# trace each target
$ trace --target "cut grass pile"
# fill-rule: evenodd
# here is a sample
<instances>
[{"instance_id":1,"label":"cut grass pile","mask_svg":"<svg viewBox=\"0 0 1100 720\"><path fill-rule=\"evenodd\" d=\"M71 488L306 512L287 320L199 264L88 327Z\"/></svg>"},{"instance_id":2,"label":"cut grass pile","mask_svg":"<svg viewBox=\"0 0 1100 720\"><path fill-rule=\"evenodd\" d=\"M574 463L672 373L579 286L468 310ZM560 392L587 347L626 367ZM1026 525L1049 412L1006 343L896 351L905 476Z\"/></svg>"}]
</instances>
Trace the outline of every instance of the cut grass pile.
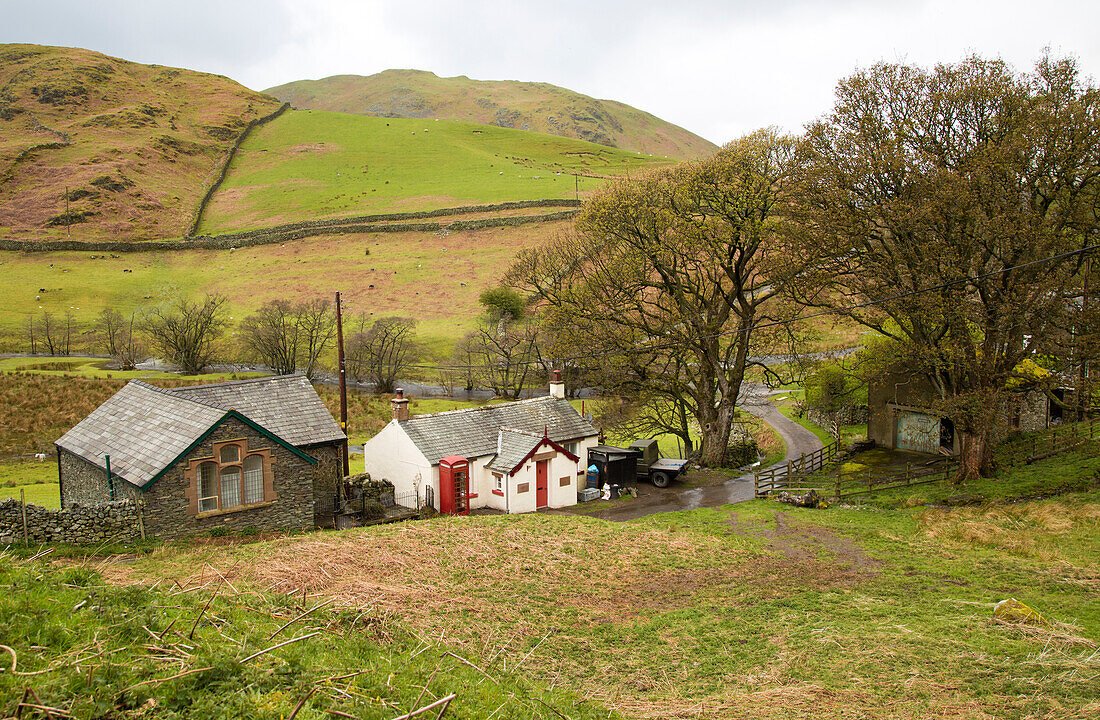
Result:
<instances>
[{"instance_id":1,"label":"cut grass pile","mask_svg":"<svg viewBox=\"0 0 1100 720\"><path fill-rule=\"evenodd\" d=\"M423 210L507 201L572 198L577 191L593 191L605 178L673 164L672 160L631 153L569 138L487 125L428 119L381 118L322 111L291 111L253 132L238 151L224 183L206 212L201 232L214 233L328 217Z\"/></svg>"},{"instance_id":2,"label":"cut grass pile","mask_svg":"<svg viewBox=\"0 0 1100 720\"><path fill-rule=\"evenodd\" d=\"M631 718L753 718L1094 717L1100 708L1095 692L1100 636L1100 491L1094 489L1039 501L961 509L838 507L815 512L758 500L728 508L653 516L622 524L556 515L455 518L275 540L248 546L164 547L131 563L108 563L102 570L113 583L150 585L171 577L190 587L211 577L213 566L240 592L305 592L347 607L379 610L425 637L445 637L490 673L521 665L539 681L573 689ZM992 621L992 604L1014 596L1054 620L1051 628L1006 625ZM1054 458L1028 469L1089 483L1094 469ZM1008 485L1029 485L1006 475Z\"/></svg>"}]
</instances>

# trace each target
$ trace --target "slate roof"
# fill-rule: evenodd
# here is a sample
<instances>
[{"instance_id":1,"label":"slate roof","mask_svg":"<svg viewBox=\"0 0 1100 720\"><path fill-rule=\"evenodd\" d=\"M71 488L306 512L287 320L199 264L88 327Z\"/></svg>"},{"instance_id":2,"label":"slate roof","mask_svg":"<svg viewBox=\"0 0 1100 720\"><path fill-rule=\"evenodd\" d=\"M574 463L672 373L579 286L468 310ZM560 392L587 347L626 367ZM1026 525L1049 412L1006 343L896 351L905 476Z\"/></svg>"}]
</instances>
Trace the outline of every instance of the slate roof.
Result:
<instances>
[{"instance_id":1,"label":"slate roof","mask_svg":"<svg viewBox=\"0 0 1100 720\"><path fill-rule=\"evenodd\" d=\"M486 465L489 469L504 473L511 473L542 440L542 434L530 433L500 427L498 434L496 456Z\"/></svg>"},{"instance_id":2,"label":"slate roof","mask_svg":"<svg viewBox=\"0 0 1100 720\"><path fill-rule=\"evenodd\" d=\"M433 465L447 455L457 455L472 459L496 454L500 428L543 436L545 430L549 438L560 444L566 442L596 435L598 431L579 414L566 400L545 396L539 398L413 417L399 423L416 446Z\"/></svg>"},{"instance_id":3,"label":"slate roof","mask_svg":"<svg viewBox=\"0 0 1100 720\"><path fill-rule=\"evenodd\" d=\"M105 467L104 455L111 455L111 473L138 487L143 487L228 413L234 410L289 444L296 446L329 440L341 440L345 437L314 390L304 378L281 377L185 388L162 389L134 379L56 441L57 445L101 468Z\"/></svg>"},{"instance_id":4,"label":"slate roof","mask_svg":"<svg viewBox=\"0 0 1100 720\"><path fill-rule=\"evenodd\" d=\"M282 376L267 378L175 388L170 392L189 399L235 410L291 444L299 447L307 445L345 440L345 435L308 380L302 376Z\"/></svg>"}]
</instances>

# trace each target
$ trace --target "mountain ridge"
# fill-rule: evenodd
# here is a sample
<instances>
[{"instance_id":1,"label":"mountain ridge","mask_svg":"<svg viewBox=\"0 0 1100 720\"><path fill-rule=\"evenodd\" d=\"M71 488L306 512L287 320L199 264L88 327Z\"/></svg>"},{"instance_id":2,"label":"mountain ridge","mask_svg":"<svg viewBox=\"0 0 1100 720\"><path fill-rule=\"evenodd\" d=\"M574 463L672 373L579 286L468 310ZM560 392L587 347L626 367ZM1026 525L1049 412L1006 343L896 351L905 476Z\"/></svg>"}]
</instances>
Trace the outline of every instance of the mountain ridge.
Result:
<instances>
[{"instance_id":1,"label":"mountain ridge","mask_svg":"<svg viewBox=\"0 0 1100 720\"><path fill-rule=\"evenodd\" d=\"M574 138L624 150L681 159L695 159L709 156L718 150L717 146L685 129L618 101L597 99L550 83L507 80L474 80L464 75L444 78L429 71L406 69L392 69L368 76L341 74L315 80L299 80L268 88L264 92L301 109L325 110L391 118L438 118L527 130Z\"/></svg>"}]
</instances>

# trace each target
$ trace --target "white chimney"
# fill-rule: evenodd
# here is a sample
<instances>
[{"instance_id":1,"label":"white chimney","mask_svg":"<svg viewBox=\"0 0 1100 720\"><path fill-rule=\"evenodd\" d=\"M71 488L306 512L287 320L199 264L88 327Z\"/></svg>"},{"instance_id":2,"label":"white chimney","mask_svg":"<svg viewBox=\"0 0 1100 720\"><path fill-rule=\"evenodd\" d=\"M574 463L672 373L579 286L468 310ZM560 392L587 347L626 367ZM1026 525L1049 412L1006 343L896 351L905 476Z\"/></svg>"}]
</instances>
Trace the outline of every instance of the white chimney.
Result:
<instances>
[{"instance_id":1,"label":"white chimney","mask_svg":"<svg viewBox=\"0 0 1100 720\"><path fill-rule=\"evenodd\" d=\"M549 387L549 393L552 398L565 399L565 384L562 378L560 370L553 370L552 377Z\"/></svg>"}]
</instances>

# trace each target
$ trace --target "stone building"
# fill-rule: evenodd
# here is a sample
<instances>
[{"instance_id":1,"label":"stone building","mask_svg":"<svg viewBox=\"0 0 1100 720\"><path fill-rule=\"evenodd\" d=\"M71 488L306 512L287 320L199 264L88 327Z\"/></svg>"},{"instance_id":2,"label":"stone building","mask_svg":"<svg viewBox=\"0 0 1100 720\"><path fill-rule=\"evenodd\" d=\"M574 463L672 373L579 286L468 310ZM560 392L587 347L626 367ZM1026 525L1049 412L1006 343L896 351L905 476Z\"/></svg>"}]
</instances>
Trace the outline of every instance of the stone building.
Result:
<instances>
[{"instance_id":1,"label":"stone building","mask_svg":"<svg viewBox=\"0 0 1100 720\"><path fill-rule=\"evenodd\" d=\"M892 372L884 375L871 383L868 392L868 438L881 447L932 454L955 455L961 451L959 438L950 419L943 417L932 408L937 393L929 381L921 377ZM999 413L997 435L1002 436L1014 431L1028 432L1042 429L1061 422L1061 408L1049 400L1041 391L1034 390L1012 396ZM1060 389L1056 394L1066 392Z\"/></svg>"},{"instance_id":2,"label":"stone building","mask_svg":"<svg viewBox=\"0 0 1100 720\"><path fill-rule=\"evenodd\" d=\"M307 379L295 375L170 389L160 388L133 380L55 442L62 507L97 505L128 498L139 502L146 530L153 537L168 539L207 533L216 527L297 530L332 525L334 505L342 477L342 456L347 439Z\"/></svg>"}]
</instances>

